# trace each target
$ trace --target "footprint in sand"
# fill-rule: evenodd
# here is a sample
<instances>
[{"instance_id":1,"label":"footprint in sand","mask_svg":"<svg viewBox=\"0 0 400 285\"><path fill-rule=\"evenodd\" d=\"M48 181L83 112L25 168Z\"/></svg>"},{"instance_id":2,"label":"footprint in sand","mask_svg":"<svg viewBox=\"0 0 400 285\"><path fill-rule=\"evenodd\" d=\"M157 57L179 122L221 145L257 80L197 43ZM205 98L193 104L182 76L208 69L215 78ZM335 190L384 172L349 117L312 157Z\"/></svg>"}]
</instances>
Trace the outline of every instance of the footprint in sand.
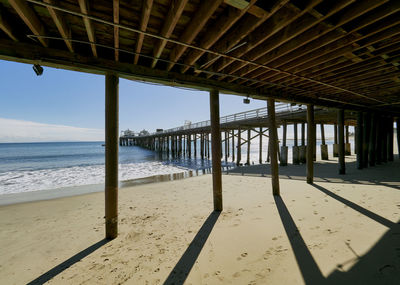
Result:
<instances>
[{"instance_id":1,"label":"footprint in sand","mask_svg":"<svg viewBox=\"0 0 400 285\"><path fill-rule=\"evenodd\" d=\"M240 272L236 272L232 275L235 279L236 278L240 277Z\"/></svg>"},{"instance_id":2,"label":"footprint in sand","mask_svg":"<svg viewBox=\"0 0 400 285\"><path fill-rule=\"evenodd\" d=\"M316 211L312 212L315 214L313 215L318 215L318 212Z\"/></svg>"},{"instance_id":3,"label":"footprint in sand","mask_svg":"<svg viewBox=\"0 0 400 285\"><path fill-rule=\"evenodd\" d=\"M240 256L245 257L249 254L245 252L245 253L240 254L242 255Z\"/></svg>"}]
</instances>

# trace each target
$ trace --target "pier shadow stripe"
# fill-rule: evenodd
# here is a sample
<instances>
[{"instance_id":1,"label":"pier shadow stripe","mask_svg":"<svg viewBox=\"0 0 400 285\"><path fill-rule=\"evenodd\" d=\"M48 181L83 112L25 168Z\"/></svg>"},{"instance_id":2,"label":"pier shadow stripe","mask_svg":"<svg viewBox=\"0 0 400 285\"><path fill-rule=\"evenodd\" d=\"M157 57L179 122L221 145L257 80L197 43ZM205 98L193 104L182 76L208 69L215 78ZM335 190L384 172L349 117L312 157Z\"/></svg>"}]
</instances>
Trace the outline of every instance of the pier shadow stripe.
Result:
<instances>
[{"instance_id":1,"label":"pier shadow stripe","mask_svg":"<svg viewBox=\"0 0 400 285\"><path fill-rule=\"evenodd\" d=\"M278 210L280 217L294 254L299 268L301 272L304 282L308 285L318 285L325 284L326 281L322 273L308 248L295 223L291 215L284 202L280 196L274 196L276 206Z\"/></svg>"},{"instance_id":2,"label":"pier shadow stripe","mask_svg":"<svg viewBox=\"0 0 400 285\"><path fill-rule=\"evenodd\" d=\"M54 277L61 273L68 268L81 260L101 247L109 242L111 240L104 239L99 241L78 253L48 271L27 284L28 285L37 285L42 284L50 280Z\"/></svg>"},{"instance_id":3,"label":"pier shadow stripe","mask_svg":"<svg viewBox=\"0 0 400 285\"><path fill-rule=\"evenodd\" d=\"M321 186L314 183L315 184L310 184L318 190L326 194L331 197L355 210L364 215L385 226L389 228L393 228L398 225L387 219L381 216L362 207L332 192Z\"/></svg>"},{"instance_id":4,"label":"pier shadow stripe","mask_svg":"<svg viewBox=\"0 0 400 285\"><path fill-rule=\"evenodd\" d=\"M163 284L166 285L173 285L184 284L185 281L198 257L208 238L213 228L219 217L221 212L217 211L213 211L208 217L188 247L167 278Z\"/></svg>"}]
</instances>

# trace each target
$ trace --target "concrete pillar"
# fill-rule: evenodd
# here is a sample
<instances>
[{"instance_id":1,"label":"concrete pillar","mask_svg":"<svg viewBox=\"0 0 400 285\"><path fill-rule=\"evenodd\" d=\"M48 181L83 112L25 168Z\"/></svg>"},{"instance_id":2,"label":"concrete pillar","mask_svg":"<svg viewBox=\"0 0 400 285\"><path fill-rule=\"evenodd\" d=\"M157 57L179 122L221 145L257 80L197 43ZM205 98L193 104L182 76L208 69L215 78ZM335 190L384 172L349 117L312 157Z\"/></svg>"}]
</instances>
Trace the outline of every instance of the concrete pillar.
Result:
<instances>
[{"instance_id":1,"label":"concrete pillar","mask_svg":"<svg viewBox=\"0 0 400 285\"><path fill-rule=\"evenodd\" d=\"M213 183L214 211L222 211L223 208L222 203L222 184L221 161L221 140L219 108L219 94L218 90L212 90L210 93L210 111L211 131L212 153L212 171Z\"/></svg>"},{"instance_id":2,"label":"concrete pillar","mask_svg":"<svg viewBox=\"0 0 400 285\"><path fill-rule=\"evenodd\" d=\"M280 195L279 177L278 160L278 143L277 128L275 118L275 99L268 99L267 102L268 111L269 131L269 141L270 139L269 147L271 162L270 167L271 165L271 179L272 183L273 195Z\"/></svg>"},{"instance_id":3,"label":"concrete pillar","mask_svg":"<svg viewBox=\"0 0 400 285\"><path fill-rule=\"evenodd\" d=\"M324 128L324 124L321 123L320 125L321 131L321 137L322 143L320 147L321 147L321 159L324 160L329 160L328 150L328 146L326 145L325 136Z\"/></svg>"},{"instance_id":4,"label":"concrete pillar","mask_svg":"<svg viewBox=\"0 0 400 285\"><path fill-rule=\"evenodd\" d=\"M311 184L313 183L314 167L314 147L315 133L314 112L314 105L308 103L307 108L307 120L308 124L307 133L307 146L308 144L307 151L306 163L307 165L307 183Z\"/></svg>"},{"instance_id":5,"label":"concrete pillar","mask_svg":"<svg viewBox=\"0 0 400 285\"><path fill-rule=\"evenodd\" d=\"M119 107L119 79L116 75L110 74L106 74L105 81L105 151L105 223L106 239L115 239L118 235L118 149Z\"/></svg>"},{"instance_id":6,"label":"concrete pillar","mask_svg":"<svg viewBox=\"0 0 400 285\"><path fill-rule=\"evenodd\" d=\"M338 125L338 152L339 160L338 158L339 164L339 174L345 174L345 148L344 129L344 110L339 108L338 113L338 119L337 117Z\"/></svg>"},{"instance_id":7,"label":"concrete pillar","mask_svg":"<svg viewBox=\"0 0 400 285\"><path fill-rule=\"evenodd\" d=\"M298 136L298 132L297 123L294 123L293 128L294 126L294 145L292 149L292 157L293 163L294 165L298 165L300 163L299 156Z\"/></svg>"},{"instance_id":8,"label":"concrete pillar","mask_svg":"<svg viewBox=\"0 0 400 285\"><path fill-rule=\"evenodd\" d=\"M362 112L357 112L357 126L356 133L357 153L357 167L358 169L362 169L364 164L363 163L363 117Z\"/></svg>"}]
</instances>

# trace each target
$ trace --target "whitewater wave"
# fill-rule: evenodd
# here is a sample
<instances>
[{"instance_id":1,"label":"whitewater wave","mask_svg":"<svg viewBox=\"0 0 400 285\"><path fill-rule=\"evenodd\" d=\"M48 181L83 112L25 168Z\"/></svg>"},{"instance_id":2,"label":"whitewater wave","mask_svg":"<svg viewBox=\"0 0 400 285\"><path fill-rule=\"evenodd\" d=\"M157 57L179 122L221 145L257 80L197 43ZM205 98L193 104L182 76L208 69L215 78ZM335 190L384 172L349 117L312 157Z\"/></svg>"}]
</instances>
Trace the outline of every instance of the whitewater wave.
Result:
<instances>
[{"instance_id":1,"label":"whitewater wave","mask_svg":"<svg viewBox=\"0 0 400 285\"><path fill-rule=\"evenodd\" d=\"M52 189L66 187L104 183L105 171L104 165L92 165L90 166L79 166L64 168L24 171L12 171L0 173L0 194L7 194ZM182 173L188 170L187 168L164 164L161 162L142 162L144 163L119 164L119 180L122 181L162 174Z\"/></svg>"}]
</instances>

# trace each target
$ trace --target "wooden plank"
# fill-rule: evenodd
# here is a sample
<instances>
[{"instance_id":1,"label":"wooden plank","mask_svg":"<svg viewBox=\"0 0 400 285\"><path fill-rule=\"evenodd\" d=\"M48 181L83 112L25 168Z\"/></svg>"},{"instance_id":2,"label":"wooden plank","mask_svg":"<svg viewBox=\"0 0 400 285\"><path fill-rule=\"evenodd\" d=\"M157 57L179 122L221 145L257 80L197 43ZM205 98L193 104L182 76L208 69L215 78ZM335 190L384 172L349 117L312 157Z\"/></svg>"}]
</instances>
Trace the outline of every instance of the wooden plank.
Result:
<instances>
[{"instance_id":1,"label":"wooden plank","mask_svg":"<svg viewBox=\"0 0 400 285\"><path fill-rule=\"evenodd\" d=\"M186 28L179 40L182 42L190 44L201 30L215 11L224 0L206 0L201 2L200 6L196 12L190 23ZM173 49L170 54L170 59L171 63L168 64L167 70L170 71L174 65L179 59L188 47L181 45L176 45Z\"/></svg>"},{"instance_id":2,"label":"wooden plank","mask_svg":"<svg viewBox=\"0 0 400 285\"><path fill-rule=\"evenodd\" d=\"M107 74L105 79L106 83L105 86L106 92L105 96L106 100L105 105L106 110L105 115L105 135L106 133L105 142L106 145L105 150L105 216L106 238L109 239L115 239L118 235L118 132L119 134L118 127L119 89L119 78L113 74Z\"/></svg>"},{"instance_id":3,"label":"wooden plank","mask_svg":"<svg viewBox=\"0 0 400 285\"><path fill-rule=\"evenodd\" d=\"M97 57L97 51L95 43L96 43L95 33L91 20L86 17L83 17L83 19L88 38L91 43L91 47L92 51L94 57ZM81 12L84 14L89 15L90 8L89 5L88 0L78 0Z\"/></svg>"},{"instance_id":4,"label":"wooden plank","mask_svg":"<svg viewBox=\"0 0 400 285\"><path fill-rule=\"evenodd\" d=\"M20 17L24 22L36 36L46 36L46 33L45 29L43 25L37 16L34 10L30 7L26 1L20 0L9 0L10 5L11 5ZM48 40L44 38L39 37L38 39L44 47L48 47Z\"/></svg>"},{"instance_id":5,"label":"wooden plank","mask_svg":"<svg viewBox=\"0 0 400 285\"><path fill-rule=\"evenodd\" d=\"M146 0L141 2L143 3L142 10L140 24L140 30L142 31L146 31L148 23L151 13L151 9L153 4L153 0ZM140 33L137 38L135 51L136 53L134 59L134 64L137 64L143 43L144 38L144 34Z\"/></svg>"},{"instance_id":6,"label":"wooden plank","mask_svg":"<svg viewBox=\"0 0 400 285\"><path fill-rule=\"evenodd\" d=\"M221 147L221 137L219 115L219 94L218 90L214 90L210 91L210 111L211 133L212 155L212 169L213 189L213 193L214 211L222 211L223 207L222 198L222 181L221 160L221 156L222 152Z\"/></svg>"},{"instance_id":7,"label":"wooden plank","mask_svg":"<svg viewBox=\"0 0 400 285\"><path fill-rule=\"evenodd\" d=\"M189 0L172 0L169 11L163 26L160 32L160 35L166 38L170 37L188 1ZM160 57L165 46L167 44L167 40L158 40L153 49L153 54L154 58L152 64L152 68L155 67L159 57Z\"/></svg>"},{"instance_id":8,"label":"wooden plank","mask_svg":"<svg viewBox=\"0 0 400 285\"><path fill-rule=\"evenodd\" d=\"M269 153L270 157L271 177L272 186L273 194L279 196L280 194L279 177L278 154L278 141L277 128L275 116L275 99L267 99L268 114L269 130Z\"/></svg>"},{"instance_id":9,"label":"wooden plank","mask_svg":"<svg viewBox=\"0 0 400 285\"><path fill-rule=\"evenodd\" d=\"M118 52L119 46L119 28L116 26L114 26L114 45L115 51L114 49L115 57L115 61L119 61L119 50ZM119 0L113 0L113 21L115 24L119 24L119 9L120 11L119 4Z\"/></svg>"},{"instance_id":10,"label":"wooden plank","mask_svg":"<svg viewBox=\"0 0 400 285\"><path fill-rule=\"evenodd\" d=\"M251 0L247 7L241 10L230 7L227 8L225 13L220 17L216 21L210 29L209 28L210 32L205 35L200 41L199 46L203 48L208 49L238 21L248 10L257 0ZM191 50L184 60L185 64L190 66L194 64L205 52L197 50ZM186 72L189 68L188 66L184 66L181 70L182 73Z\"/></svg>"},{"instance_id":11,"label":"wooden plank","mask_svg":"<svg viewBox=\"0 0 400 285\"><path fill-rule=\"evenodd\" d=\"M18 38L16 37L15 32L12 26L5 17L4 13L1 9L1 6L0 8L0 29L4 31L11 39L17 42L18 42Z\"/></svg>"},{"instance_id":12,"label":"wooden plank","mask_svg":"<svg viewBox=\"0 0 400 285\"><path fill-rule=\"evenodd\" d=\"M71 30L68 26L64 17L59 11L54 9L50 7L47 7L48 11L54 22L69 51L74 53L74 50L72 46L72 42L68 39L72 38L71 34ZM59 1L55 0L44 0L44 2L53 5L57 6Z\"/></svg>"}]
</instances>

